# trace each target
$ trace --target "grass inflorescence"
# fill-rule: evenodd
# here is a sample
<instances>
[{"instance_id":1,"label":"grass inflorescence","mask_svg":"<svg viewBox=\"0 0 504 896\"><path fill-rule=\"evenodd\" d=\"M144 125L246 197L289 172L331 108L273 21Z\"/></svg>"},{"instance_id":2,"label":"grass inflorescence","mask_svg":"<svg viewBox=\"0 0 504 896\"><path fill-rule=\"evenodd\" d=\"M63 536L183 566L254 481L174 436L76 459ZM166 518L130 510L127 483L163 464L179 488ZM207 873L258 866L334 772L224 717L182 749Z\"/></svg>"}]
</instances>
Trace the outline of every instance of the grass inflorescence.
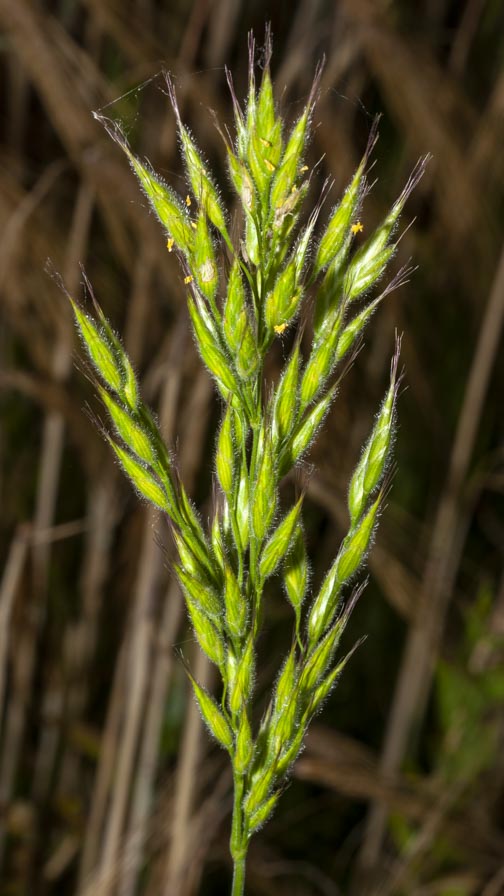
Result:
<instances>
[{"instance_id":1,"label":"grass inflorescence","mask_svg":"<svg viewBox=\"0 0 504 896\"><path fill-rule=\"evenodd\" d=\"M98 307L94 318L72 301L77 326L100 382L97 388L112 423L107 438L118 460L140 496L165 512L172 522L178 557L174 566L198 643L220 673L223 687L219 701L189 674L202 715L214 739L228 752L233 769L234 795L231 848L234 865L233 896L243 893L246 855L250 838L271 817L311 721L332 690L349 657L338 654L341 637L362 587L358 585L343 599L367 555L385 495L399 381L397 344L391 366L390 385L350 483L348 494L349 529L319 591L310 594L308 561L302 525L303 495L281 515L279 508L279 485L309 449L337 393L336 367L351 356L373 312L386 294L406 278L402 270L377 298L370 295L395 254L397 225L409 194L422 174L426 160L421 160L385 219L369 237L362 239L362 203L368 189L367 172L377 133L374 127L361 163L321 234L317 229L321 202L305 217L310 180L305 158L321 71L317 71L306 107L288 135L275 105L269 63L271 48L268 37L260 85L255 81L255 47L251 37L248 95L244 112L235 95L231 75L227 73L234 109L236 141L222 133L230 177L240 203L243 227L237 244L231 237L229 217L205 159L181 119L173 82L167 77L168 92L175 113L188 183L187 196L177 194L144 162L135 156L117 127L104 121L111 135L120 144L166 234L167 250L178 253L187 290L188 309L198 350L223 400L223 414L216 442L215 469L220 493L207 531L189 499L151 411L144 404L129 357ZM280 662L268 706L257 728L251 714L265 584L272 575L281 579L293 616L292 646ZM275 387L265 384L265 359L275 341L295 332L291 351ZM303 327L312 334L308 352L302 353L299 320L303 308Z\"/></svg>"}]
</instances>

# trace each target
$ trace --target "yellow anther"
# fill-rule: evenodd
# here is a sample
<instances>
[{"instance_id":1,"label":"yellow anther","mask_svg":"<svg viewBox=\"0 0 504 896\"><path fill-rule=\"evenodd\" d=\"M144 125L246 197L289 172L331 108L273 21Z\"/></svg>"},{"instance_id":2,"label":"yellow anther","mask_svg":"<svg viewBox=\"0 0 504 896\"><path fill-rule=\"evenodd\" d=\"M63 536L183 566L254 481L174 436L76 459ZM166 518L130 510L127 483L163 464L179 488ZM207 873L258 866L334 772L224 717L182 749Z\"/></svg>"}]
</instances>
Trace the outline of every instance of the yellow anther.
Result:
<instances>
[{"instance_id":1,"label":"yellow anther","mask_svg":"<svg viewBox=\"0 0 504 896\"><path fill-rule=\"evenodd\" d=\"M186 197L185 202L186 206L189 207L191 206L191 199L189 195L189 193Z\"/></svg>"},{"instance_id":2,"label":"yellow anther","mask_svg":"<svg viewBox=\"0 0 504 896\"><path fill-rule=\"evenodd\" d=\"M279 334L279 335L283 333L287 327L287 323L283 323L281 324L275 325L274 328L275 333Z\"/></svg>"},{"instance_id":3,"label":"yellow anther","mask_svg":"<svg viewBox=\"0 0 504 896\"><path fill-rule=\"evenodd\" d=\"M304 165L299 169L300 173L304 173L309 170L309 167L306 165Z\"/></svg>"},{"instance_id":4,"label":"yellow anther","mask_svg":"<svg viewBox=\"0 0 504 896\"><path fill-rule=\"evenodd\" d=\"M261 137L259 138L262 145L268 148L270 148L272 145L273 144L269 141Z\"/></svg>"},{"instance_id":5,"label":"yellow anther","mask_svg":"<svg viewBox=\"0 0 504 896\"><path fill-rule=\"evenodd\" d=\"M184 278L184 284L186 285L190 284L193 280L193 276L191 275L189 275Z\"/></svg>"},{"instance_id":6,"label":"yellow anther","mask_svg":"<svg viewBox=\"0 0 504 896\"><path fill-rule=\"evenodd\" d=\"M190 224L191 222L191 226L195 231L197 228L197 224L195 222L191 221Z\"/></svg>"},{"instance_id":7,"label":"yellow anther","mask_svg":"<svg viewBox=\"0 0 504 896\"><path fill-rule=\"evenodd\" d=\"M275 167L271 161L267 159L264 159L264 163L266 167L269 172L273 172L275 171Z\"/></svg>"},{"instance_id":8,"label":"yellow anther","mask_svg":"<svg viewBox=\"0 0 504 896\"><path fill-rule=\"evenodd\" d=\"M174 238L169 237L167 241L166 246L168 250L168 252L172 252L174 245Z\"/></svg>"},{"instance_id":9,"label":"yellow anther","mask_svg":"<svg viewBox=\"0 0 504 896\"><path fill-rule=\"evenodd\" d=\"M358 220L356 223L352 225L351 230L351 234L356 234L360 232L363 232L364 228L362 223Z\"/></svg>"}]
</instances>

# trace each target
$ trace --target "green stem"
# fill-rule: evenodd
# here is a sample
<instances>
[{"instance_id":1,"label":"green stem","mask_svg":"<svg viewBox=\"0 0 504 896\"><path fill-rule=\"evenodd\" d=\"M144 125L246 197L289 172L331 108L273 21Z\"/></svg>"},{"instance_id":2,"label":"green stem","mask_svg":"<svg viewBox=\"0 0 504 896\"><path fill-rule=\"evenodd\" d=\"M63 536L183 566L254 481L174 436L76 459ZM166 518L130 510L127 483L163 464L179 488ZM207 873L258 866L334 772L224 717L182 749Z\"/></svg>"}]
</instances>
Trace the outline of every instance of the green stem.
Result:
<instances>
[{"instance_id":1,"label":"green stem","mask_svg":"<svg viewBox=\"0 0 504 896\"><path fill-rule=\"evenodd\" d=\"M246 833L244 826L243 807L244 779L243 775L234 773L234 799L233 808L232 829L230 845L230 850L233 860L233 883L231 896L243 896L244 892L246 857L248 844Z\"/></svg>"},{"instance_id":2,"label":"green stem","mask_svg":"<svg viewBox=\"0 0 504 896\"><path fill-rule=\"evenodd\" d=\"M245 855L234 859L234 866L233 879L232 892L231 896L243 896L244 892L246 856Z\"/></svg>"}]
</instances>

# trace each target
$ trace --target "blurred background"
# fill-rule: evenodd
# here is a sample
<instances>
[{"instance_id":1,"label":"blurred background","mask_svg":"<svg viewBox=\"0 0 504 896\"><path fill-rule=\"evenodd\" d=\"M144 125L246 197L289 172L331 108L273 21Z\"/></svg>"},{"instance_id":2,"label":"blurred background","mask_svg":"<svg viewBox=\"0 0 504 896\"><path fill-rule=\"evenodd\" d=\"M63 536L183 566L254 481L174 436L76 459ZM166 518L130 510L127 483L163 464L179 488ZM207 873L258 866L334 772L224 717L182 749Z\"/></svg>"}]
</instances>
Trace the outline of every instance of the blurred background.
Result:
<instances>
[{"instance_id":1,"label":"blurred background","mask_svg":"<svg viewBox=\"0 0 504 896\"><path fill-rule=\"evenodd\" d=\"M309 154L314 200L327 174L334 179L330 202L336 202L362 154L374 115L382 113L373 189L361 217L368 233L398 195L419 155L432 152L433 160L406 208L397 268L411 257L418 267L409 284L389 297L376 316L315 450L305 509L314 583L319 582L345 531L347 481L387 384L395 328L402 332L405 376L396 441L397 473L370 560L370 582L345 635L347 648L365 632L367 636L316 723L272 822L251 843L247 893L280 896L497 896L504 893L504 674L503 357L499 352L504 310L503 202L504 198L504 4L499 0L294 0L274 3L247 0L0 0L0 353L1 440L0 445L0 891L3 896L191 896L229 893L230 778L225 755L212 745L189 696L186 677L174 648L181 648L201 681L212 687L212 673L195 648L168 565L172 544L164 522L136 499L87 414L101 413L82 371L66 301L44 269L49 256L73 294L81 294L81 263L136 365L146 400L155 408L169 443L177 449L183 479L204 515L211 499L211 460L219 407L190 337L181 273L120 151L90 114L98 108L122 123L135 150L148 158L172 186L185 193L172 112L163 88L162 69L173 72L183 114L230 197L220 140L208 109L229 125L232 115L223 65L232 69L239 98L245 96L248 29L262 42L265 20L271 20L274 40L273 75L284 116L294 121L306 100L317 59L327 54ZM290 637L290 609L280 593L271 595L258 682L260 700Z\"/></svg>"}]
</instances>

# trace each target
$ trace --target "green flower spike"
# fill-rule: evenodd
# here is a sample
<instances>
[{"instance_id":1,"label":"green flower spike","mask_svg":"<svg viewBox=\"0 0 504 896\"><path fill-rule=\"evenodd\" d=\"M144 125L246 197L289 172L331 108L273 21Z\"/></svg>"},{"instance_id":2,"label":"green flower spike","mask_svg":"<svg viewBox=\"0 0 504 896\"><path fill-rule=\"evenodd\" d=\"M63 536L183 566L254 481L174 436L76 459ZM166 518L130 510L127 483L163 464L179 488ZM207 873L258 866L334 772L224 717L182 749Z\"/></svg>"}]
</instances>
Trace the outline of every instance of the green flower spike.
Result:
<instances>
[{"instance_id":1,"label":"green flower spike","mask_svg":"<svg viewBox=\"0 0 504 896\"><path fill-rule=\"evenodd\" d=\"M375 122L364 154L344 194L321 229L318 222L328 185L306 215L305 207L311 187L306 158L322 67L318 66L307 103L297 121L288 128L275 100L270 68L271 36L267 31L260 84L256 83L255 42L250 36L248 94L243 111L236 97L230 73L226 71L234 111L236 142L220 127L230 176L241 211L232 227L215 178L182 119L170 75L167 81L188 180L185 201L132 152L117 125L97 115L121 147L164 230L168 251L177 251L187 292L187 305L197 349L223 400L222 418L217 431L215 457L215 500L208 533L190 502L153 416L145 405L127 353L97 305L95 318L71 300L78 330L99 383L97 389L110 418L112 451L138 493L170 518L178 560L173 566L184 596L194 637L221 677L214 697L189 676L202 717L212 736L228 752L233 772L233 814L230 847L234 865L232 896L243 896L246 856L251 836L267 822L279 801L291 767L301 750L308 725L329 695L352 653L339 655L339 644L362 585L347 599L345 593L363 565L371 545L386 490L400 379L398 339L386 395L351 479L348 495L349 526L335 558L318 589L310 590L309 562L303 528L303 494L291 505L285 503L282 481L310 449L337 393L345 369L337 368L343 358L355 357L356 346L377 307L391 290L405 282L411 270L403 267L378 297L367 296L384 274L397 248L396 230L407 199L424 172L427 159L421 159L396 202L374 233L366 234L364 209L369 161L378 134ZM292 625L291 647L270 684L270 699L257 730L253 722L256 668L260 669L264 602L284 587ZM269 350L284 364L274 382L269 382Z\"/></svg>"}]
</instances>

